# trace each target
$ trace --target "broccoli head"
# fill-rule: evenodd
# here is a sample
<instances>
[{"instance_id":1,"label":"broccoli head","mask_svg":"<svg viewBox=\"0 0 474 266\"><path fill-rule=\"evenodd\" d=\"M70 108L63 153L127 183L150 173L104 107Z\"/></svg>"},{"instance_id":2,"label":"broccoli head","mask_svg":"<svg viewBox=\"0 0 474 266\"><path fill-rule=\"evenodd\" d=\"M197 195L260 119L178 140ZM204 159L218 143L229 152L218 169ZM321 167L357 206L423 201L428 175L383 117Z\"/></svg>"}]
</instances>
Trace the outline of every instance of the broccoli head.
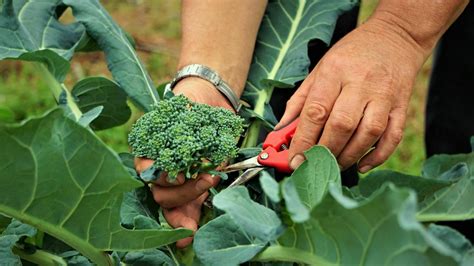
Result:
<instances>
[{"instance_id":1,"label":"broccoli head","mask_svg":"<svg viewBox=\"0 0 474 266\"><path fill-rule=\"evenodd\" d=\"M133 126L128 138L129 143L135 156L148 158L155 161L153 166L159 170L167 172L169 180L174 180L179 172L184 172L187 178L195 177L197 173L211 171L225 161L235 157L238 151L237 142L243 131L243 119L226 109L192 102L184 96L178 95L161 101L149 112L143 115Z\"/></svg>"}]
</instances>

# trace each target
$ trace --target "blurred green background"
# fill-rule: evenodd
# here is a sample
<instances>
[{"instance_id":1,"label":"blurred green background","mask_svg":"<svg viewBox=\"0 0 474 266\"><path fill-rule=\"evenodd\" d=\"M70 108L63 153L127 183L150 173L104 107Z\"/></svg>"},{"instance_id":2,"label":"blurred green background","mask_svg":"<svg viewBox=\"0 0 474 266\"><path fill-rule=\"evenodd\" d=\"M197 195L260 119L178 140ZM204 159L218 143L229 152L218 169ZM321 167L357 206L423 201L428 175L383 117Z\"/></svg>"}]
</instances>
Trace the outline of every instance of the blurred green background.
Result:
<instances>
[{"instance_id":1,"label":"blurred green background","mask_svg":"<svg viewBox=\"0 0 474 266\"><path fill-rule=\"evenodd\" d=\"M145 63L156 84L169 81L176 68L179 51L180 27L180 1L152 0L103 0L102 2L122 27L135 38L140 56ZM2 113L12 112L14 117L10 122L21 121L32 115L38 115L55 106L54 100L47 86L32 64L9 61L2 61L0 65L0 121ZM418 76L408 114L407 124L403 141L395 153L381 168L395 169L406 173L415 174L419 173L422 163L425 158L423 139L424 110L425 100L432 60L428 60ZM102 54L98 53L76 55L72 62L71 73L65 83L71 88L74 83L86 76L102 75L110 77ZM104 131L98 132L99 137L106 143L118 152L128 151L127 134L131 124L141 114L134 110L133 115L129 122L125 125ZM367 19L377 4L377 0L362 0L360 19L361 23ZM66 16L65 23L71 17Z\"/></svg>"}]
</instances>

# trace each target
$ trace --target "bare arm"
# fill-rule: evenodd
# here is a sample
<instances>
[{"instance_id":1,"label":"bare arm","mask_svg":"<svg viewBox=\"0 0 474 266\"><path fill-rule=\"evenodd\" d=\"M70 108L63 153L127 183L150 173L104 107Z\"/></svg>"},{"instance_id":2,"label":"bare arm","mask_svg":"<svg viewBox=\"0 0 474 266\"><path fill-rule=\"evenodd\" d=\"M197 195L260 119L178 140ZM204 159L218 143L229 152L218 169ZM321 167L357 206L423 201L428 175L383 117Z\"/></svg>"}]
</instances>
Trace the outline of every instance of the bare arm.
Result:
<instances>
[{"instance_id":1,"label":"bare arm","mask_svg":"<svg viewBox=\"0 0 474 266\"><path fill-rule=\"evenodd\" d=\"M469 2L469 0L390 0L381 0L371 19L380 21L385 23L409 42L412 42L426 53L430 54L436 43L453 22L458 18Z\"/></svg>"},{"instance_id":2,"label":"bare arm","mask_svg":"<svg viewBox=\"0 0 474 266\"><path fill-rule=\"evenodd\" d=\"M413 84L417 73L441 36L466 7L468 0L381 0L375 12L368 21L350 33L332 47L315 68L290 100L281 124L287 123L300 114L301 120L290 148L291 167L297 167L304 159L303 152L317 143L328 147L337 158L342 169L346 168L359 161L359 171L365 172L383 163L393 152L402 138L408 104L412 91ZM374 150L366 154L373 145L376 145Z\"/></svg>"},{"instance_id":3,"label":"bare arm","mask_svg":"<svg viewBox=\"0 0 474 266\"><path fill-rule=\"evenodd\" d=\"M194 63L202 64L210 67L219 73L225 81L227 81L239 97L242 94L249 69L259 26L263 16L267 2L266 0L241 0L237 1L233 0L183 0L182 13L182 46L179 64L179 67Z\"/></svg>"},{"instance_id":4,"label":"bare arm","mask_svg":"<svg viewBox=\"0 0 474 266\"><path fill-rule=\"evenodd\" d=\"M248 73L258 30L266 6L267 0L182 0L182 48L178 67L180 68L186 65L196 63L205 65L217 71L224 80L228 83L239 97L242 93ZM219 178L206 174L201 174L197 179L185 181L184 175L180 174L176 183L170 184L163 174L151 188L155 201L163 207L164 216L173 227L183 227L193 230L197 230L201 212L201 206L206 198L208 190L219 182ZM189 77L181 80L174 89L174 93L183 94L195 102L232 109L231 105L211 83L202 79ZM154 162L139 157L136 161L136 168L140 171L148 168ZM186 238L177 242L177 247L185 247L191 243L192 238Z\"/></svg>"}]
</instances>

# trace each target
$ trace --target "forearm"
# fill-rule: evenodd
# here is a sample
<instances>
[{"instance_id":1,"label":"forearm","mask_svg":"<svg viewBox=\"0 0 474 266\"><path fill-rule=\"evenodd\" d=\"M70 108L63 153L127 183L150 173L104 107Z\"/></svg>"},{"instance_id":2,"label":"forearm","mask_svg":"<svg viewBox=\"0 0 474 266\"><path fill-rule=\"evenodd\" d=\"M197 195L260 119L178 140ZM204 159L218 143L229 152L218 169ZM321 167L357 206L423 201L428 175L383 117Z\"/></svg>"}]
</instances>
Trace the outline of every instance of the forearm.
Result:
<instances>
[{"instance_id":1,"label":"forearm","mask_svg":"<svg viewBox=\"0 0 474 266\"><path fill-rule=\"evenodd\" d=\"M380 0L379 4L371 19L384 23L396 30L399 34L410 42L427 56L431 52L435 45L442 35L457 18L458 18L470 0Z\"/></svg>"},{"instance_id":2,"label":"forearm","mask_svg":"<svg viewBox=\"0 0 474 266\"><path fill-rule=\"evenodd\" d=\"M244 88L250 65L259 26L261 22L267 2L266 0L182 0L182 45L179 63L179 68L189 64L196 63L202 64L208 66L218 72L223 79L228 82L236 94L240 96Z\"/></svg>"}]
</instances>

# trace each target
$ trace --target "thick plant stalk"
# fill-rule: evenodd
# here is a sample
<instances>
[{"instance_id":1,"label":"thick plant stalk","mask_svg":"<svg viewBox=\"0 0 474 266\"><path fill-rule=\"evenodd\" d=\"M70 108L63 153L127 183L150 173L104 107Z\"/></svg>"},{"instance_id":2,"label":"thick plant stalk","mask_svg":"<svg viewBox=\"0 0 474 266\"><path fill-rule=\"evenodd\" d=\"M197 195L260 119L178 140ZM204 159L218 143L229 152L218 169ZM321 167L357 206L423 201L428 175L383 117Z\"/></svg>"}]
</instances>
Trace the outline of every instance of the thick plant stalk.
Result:
<instances>
[{"instance_id":1,"label":"thick plant stalk","mask_svg":"<svg viewBox=\"0 0 474 266\"><path fill-rule=\"evenodd\" d=\"M40 250L36 250L33 254L28 253L21 249L17 247L14 247L13 250L14 253L21 257L21 259L28 261L35 264L42 265L58 265L62 266L62 265L66 266L68 264L67 263L63 258L48 252Z\"/></svg>"},{"instance_id":2,"label":"thick plant stalk","mask_svg":"<svg viewBox=\"0 0 474 266\"><path fill-rule=\"evenodd\" d=\"M80 239L73 235L68 233L64 233L61 235L56 235L57 231L57 227L55 228L49 225L43 223L38 219L31 218L24 215L17 210L12 209L5 206L1 206L3 213L9 216L14 217L29 224L42 231L48 232L53 236L64 241L66 243L75 243L72 248L74 248L93 262L98 265L113 265L113 261L111 257L106 253L100 250L92 248L86 241Z\"/></svg>"},{"instance_id":3,"label":"thick plant stalk","mask_svg":"<svg viewBox=\"0 0 474 266\"><path fill-rule=\"evenodd\" d=\"M256 119L251 124L248 130L245 138L242 145L242 148L247 148L256 147L258 143L258 139L259 137L262 124L260 120ZM269 103L274 89L272 86L271 88L265 89L260 91L258 99L253 110L257 114L262 117L264 117L265 105Z\"/></svg>"},{"instance_id":4,"label":"thick plant stalk","mask_svg":"<svg viewBox=\"0 0 474 266\"><path fill-rule=\"evenodd\" d=\"M53 94L56 100L60 105L62 107L66 107L74 116L77 122L81 118L83 114L77 105L73 97L70 92L64 84L65 83L59 83L49 71L45 65L41 63L36 63L37 68L38 68L42 75L45 79ZM63 92L66 97L66 105L61 104Z\"/></svg>"}]
</instances>

